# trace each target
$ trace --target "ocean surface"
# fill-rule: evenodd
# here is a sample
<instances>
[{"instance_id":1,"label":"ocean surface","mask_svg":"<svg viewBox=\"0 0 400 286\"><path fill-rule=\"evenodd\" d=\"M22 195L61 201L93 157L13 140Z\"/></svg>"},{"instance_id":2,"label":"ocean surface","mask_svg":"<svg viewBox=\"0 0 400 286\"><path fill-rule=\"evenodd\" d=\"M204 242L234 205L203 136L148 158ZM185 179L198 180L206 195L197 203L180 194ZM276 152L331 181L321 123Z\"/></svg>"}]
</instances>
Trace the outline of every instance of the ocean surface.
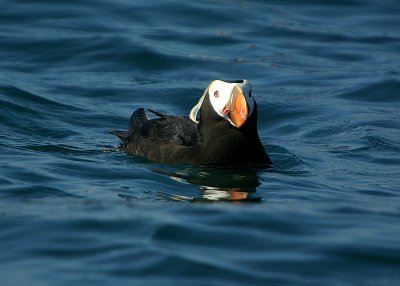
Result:
<instances>
[{"instance_id":1,"label":"ocean surface","mask_svg":"<svg viewBox=\"0 0 400 286\"><path fill-rule=\"evenodd\" d=\"M54 1L0 0L0 285L97 285L400 285L400 4L394 0L315 1L311 0L271 1L166 1L94 0ZM258 106L259 137L273 162L272 168L232 168L159 164L126 154L118 149L119 140L107 131L127 129L129 117L136 108L145 107L169 114L187 115L212 79L250 79Z\"/></svg>"}]
</instances>

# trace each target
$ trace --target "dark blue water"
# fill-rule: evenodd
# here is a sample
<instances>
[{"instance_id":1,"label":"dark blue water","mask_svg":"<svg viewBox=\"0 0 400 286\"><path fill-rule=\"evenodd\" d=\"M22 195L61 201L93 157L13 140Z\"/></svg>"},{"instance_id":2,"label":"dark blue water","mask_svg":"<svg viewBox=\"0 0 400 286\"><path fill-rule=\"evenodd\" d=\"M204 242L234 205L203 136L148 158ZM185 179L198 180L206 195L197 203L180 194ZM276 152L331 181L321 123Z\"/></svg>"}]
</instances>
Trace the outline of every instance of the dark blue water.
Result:
<instances>
[{"instance_id":1,"label":"dark blue water","mask_svg":"<svg viewBox=\"0 0 400 286\"><path fill-rule=\"evenodd\" d=\"M2 285L397 285L400 280L400 7L396 0L368 1L253 1L82 1L32 1L2 0L0 6L0 277ZM118 139L106 131L126 129L131 112L141 106L172 114L187 114L212 79L250 79L258 103L260 136L275 165L270 169L229 169L187 165L162 165L128 155L118 150Z\"/></svg>"}]
</instances>

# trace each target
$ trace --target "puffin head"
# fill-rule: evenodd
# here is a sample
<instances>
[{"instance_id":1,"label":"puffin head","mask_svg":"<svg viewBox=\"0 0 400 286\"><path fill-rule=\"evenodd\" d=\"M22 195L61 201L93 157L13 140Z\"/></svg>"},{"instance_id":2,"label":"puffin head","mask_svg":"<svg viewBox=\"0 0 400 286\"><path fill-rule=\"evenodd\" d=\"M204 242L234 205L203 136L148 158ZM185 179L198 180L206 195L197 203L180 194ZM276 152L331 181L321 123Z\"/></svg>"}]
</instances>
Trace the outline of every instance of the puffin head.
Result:
<instances>
[{"instance_id":1,"label":"puffin head","mask_svg":"<svg viewBox=\"0 0 400 286\"><path fill-rule=\"evenodd\" d=\"M243 125L253 112L255 108L255 102L252 93L252 89L249 81L245 80L226 81L220 80L213 80L208 86L199 101L192 109L189 116L192 121L199 123L197 115L203 104L204 100L211 103L211 107L219 117L228 121L232 125L237 128L239 128Z\"/></svg>"}]
</instances>

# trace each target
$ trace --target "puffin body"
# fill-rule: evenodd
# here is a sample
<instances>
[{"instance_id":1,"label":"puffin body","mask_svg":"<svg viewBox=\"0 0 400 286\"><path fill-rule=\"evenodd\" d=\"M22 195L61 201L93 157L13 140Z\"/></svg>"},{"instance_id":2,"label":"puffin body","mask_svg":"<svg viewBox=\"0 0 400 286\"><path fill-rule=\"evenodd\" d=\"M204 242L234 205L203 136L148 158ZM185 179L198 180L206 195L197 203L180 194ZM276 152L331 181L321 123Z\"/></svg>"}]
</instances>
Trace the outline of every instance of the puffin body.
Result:
<instances>
[{"instance_id":1,"label":"puffin body","mask_svg":"<svg viewBox=\"0 0 400 286\"><path fill-rule=\"evenodd\" d=\"M265 151L260 141L257 129L257 107L251 92L251 85L247 80L229 81L216 80L211 82L198 102L192 109L189 116L169 116L150 110L159 117L154 119L149 119L143 108L137 109L131 116L128 132L124 131L111 131L122 140L122 148L126 153L144 157L153 162L170 163L182 163L228 165L271 164L271 160Z\"/></svg>"}]
</instances>

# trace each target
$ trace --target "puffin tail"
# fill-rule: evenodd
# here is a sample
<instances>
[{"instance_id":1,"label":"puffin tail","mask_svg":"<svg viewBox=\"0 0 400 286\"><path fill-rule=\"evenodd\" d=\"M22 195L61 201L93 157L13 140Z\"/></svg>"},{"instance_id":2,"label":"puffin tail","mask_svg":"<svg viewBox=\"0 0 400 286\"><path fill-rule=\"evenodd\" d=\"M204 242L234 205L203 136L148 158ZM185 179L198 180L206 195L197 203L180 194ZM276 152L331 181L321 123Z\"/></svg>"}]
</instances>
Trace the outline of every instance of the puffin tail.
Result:
<instances>
[{"instance_id":1,"label":"puffin tail","mask_svg":"<svg viewBox=\"0 0 400 286\"><path fill-rule=\"evenodd\" d=\"M109 133L110 133L117 136L119 138L123 141L125 141L128 137L128 132L126 131L109 131Z\"/></svg>"}]
</instances>

